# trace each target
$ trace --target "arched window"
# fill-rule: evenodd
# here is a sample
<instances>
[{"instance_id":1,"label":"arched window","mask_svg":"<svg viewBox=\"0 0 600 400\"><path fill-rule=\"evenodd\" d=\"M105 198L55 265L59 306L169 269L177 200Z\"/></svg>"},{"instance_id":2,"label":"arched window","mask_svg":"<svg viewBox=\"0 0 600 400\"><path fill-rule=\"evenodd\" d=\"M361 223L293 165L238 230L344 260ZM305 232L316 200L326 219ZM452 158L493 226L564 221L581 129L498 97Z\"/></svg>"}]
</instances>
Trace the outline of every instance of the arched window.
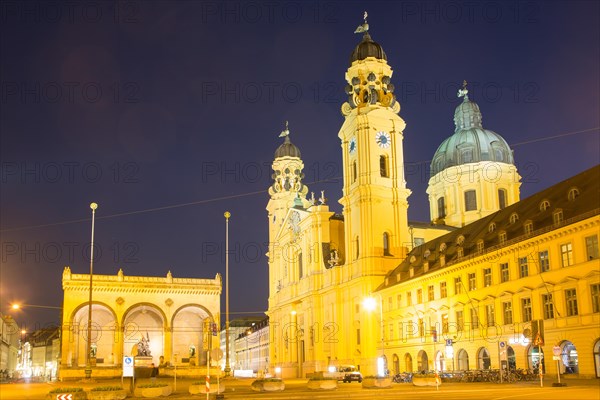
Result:
<instances>
[{"instance_id":1,"label":"arched window","mask_svg":"<svg viewBox=\"0 0 600 400\"><path fill-rule=\"evenodd\" d=\"M438 218L443 218L446 216L445 203L445 199L442 195L442 197L438 198L437 202L438 210Z\"/></svg>"},{"instance_id":2,"label":"arched window","mask_svg":"<svg viewBox=\"0 0 600 400\"><path fill-rule=\"evenodd\" d=\"M547 200L543 200L540 204L540 211L545 211L550 208L550 202Z\"/></svg>"},{"instance_id":3,"label":"arched window","mask_svg":"<svg viewBox=\"0 0 600 400\"><path fill-rule=\"evenodd\" d=\"M355 259L358 259L359 257L359 238L357 235L355 239L356 246Z\"/></svg>"},{"instance_id":4,"label":"arched window","mask_svg":"<svg viewBox=\"0 0 600 400\"><path fill-rule=\"evenodd\" d=\"M465 211L470 211L477 210L477 206L476 191L474 190L468 190L464 192L465 207Z\"/></svg>"},{"instance_id":5,"label":"arched window","mask_svg":"<svg viewBox=\"0 0 600 400\"><path fill-rule=\"evenodd\" d=\"M518 214L516 213L512 213L509 218L510 225L511 224L513 224L517 222L519 218Z\"/></svg>"},{"instance_id":6,"label":"arched window","mask_svg":"<svg viewBox=\"0 0 600 400\"><path fill-rule=\"evenodd\" d=\"M381 155L380 158L380 173L381 177L389 177L388 164L388 157L384 155Z\"/></svg>"},{"instance_id":7,"label":"arched window","mask_svg":"<svg viewBox=\"0 0 600 400\"><path fill-rule=\"evenodd\" d=\"M389 249L390 251L389 240L389 234L386 232L384 232L383 235L383 251L385 256L387 256L391 255Z\"/></svg>"},{"instance_id":8,"label":"arched window","mask_svg":"<svg viewBox=\"0 0 600 400\"><path fill-rule=\"evenodd\" d=\"M491 233L495 231L496 229L496 223L492 222L488 227L488 232Z\"/></svg>"},{"instance_id":9,"label":"arched window","mask_svg":"<svg viewBox=\"0 0 600 400\"><path fill-rule=\"evenodd\" d=\"M498 189L498 193L499 209L503 209L506 207L507 203L507 193L505 189Z\"/></svg>"},{"instance_id":10,"label":"arched window","mask_svg":"<svg viewBox=\"0 0 600 400\"><path fill-rule=\"evenodd\" d=\"M301 250L298 254L298 264L299 278L303 278L303 262L302 253Z\"/></svg>"}]
</instances>

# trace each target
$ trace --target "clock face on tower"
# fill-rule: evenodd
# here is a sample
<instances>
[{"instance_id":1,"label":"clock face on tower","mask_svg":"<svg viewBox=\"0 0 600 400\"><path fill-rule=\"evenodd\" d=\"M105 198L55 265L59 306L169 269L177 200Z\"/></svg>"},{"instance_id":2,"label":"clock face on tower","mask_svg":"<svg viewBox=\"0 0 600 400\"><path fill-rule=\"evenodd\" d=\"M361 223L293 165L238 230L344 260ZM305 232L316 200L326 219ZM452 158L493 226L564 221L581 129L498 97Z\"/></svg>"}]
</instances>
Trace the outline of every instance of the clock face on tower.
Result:
<instances>
[{"instance_id":1,"label":"clock face on tower","mask_svg":"<svg viewBox=\"0 0 600 400\"><path fill-rule=\"evenodd\" d=\"M380 131L376 133L375 138L376 142L380 148L389 148L391 143L391 138L390 134L384 131Z\"/></svg>"},{"instance_id":2,"label":"clock face on tower","mask_svg":"<svg viewBox=\"0 0 600 400\"><path fill-rule=\"evenodd\" d=\"M352 138L349 143L349 153L352 155L356 153L357 147L356 138Z\"/></svg>"}]
</instances>

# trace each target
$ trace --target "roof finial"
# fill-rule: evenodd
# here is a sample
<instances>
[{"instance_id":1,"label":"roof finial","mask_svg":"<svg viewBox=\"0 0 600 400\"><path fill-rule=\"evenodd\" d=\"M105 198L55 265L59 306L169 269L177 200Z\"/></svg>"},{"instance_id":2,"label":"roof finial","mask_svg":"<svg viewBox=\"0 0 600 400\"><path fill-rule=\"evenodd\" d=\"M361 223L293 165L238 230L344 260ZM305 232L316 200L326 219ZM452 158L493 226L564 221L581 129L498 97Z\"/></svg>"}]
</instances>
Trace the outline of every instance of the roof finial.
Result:
<instances>
[{"instance_id":1,"label":"roof finial","mask_svg":"<svg viewBox=\"0 0 600 400\"><path fill-rule=\"evenodd\" d=\"M468 101L468 95L467 82L465 79L463 82L462 89L459 89L457 95L459 97L464 97L466 102L467 99Z\"/></svg>"},{"instance_id":2,"label":"roof finial","mask_svg":"<svg viewBox=\"0 0 600 400\"><path fill-rule=\"evenodd\" d=\"M288 121L286 121L285 126L285 130L284 130L280 133L279 137L286 137L290 134Z\"/></svg>"},{"instance_id":3,"label":"roof finial","mask_svg":"<svg viewBox=\"0 0 600 400\"><path fill-rule=\"evenodd\" d=\"M367 21L368 14L366 10L363 17L364 21L364 23L363 24L358 26L355 31L354 33L359 33L368 32L369 28Z\"/></svg>"}]
</instances>

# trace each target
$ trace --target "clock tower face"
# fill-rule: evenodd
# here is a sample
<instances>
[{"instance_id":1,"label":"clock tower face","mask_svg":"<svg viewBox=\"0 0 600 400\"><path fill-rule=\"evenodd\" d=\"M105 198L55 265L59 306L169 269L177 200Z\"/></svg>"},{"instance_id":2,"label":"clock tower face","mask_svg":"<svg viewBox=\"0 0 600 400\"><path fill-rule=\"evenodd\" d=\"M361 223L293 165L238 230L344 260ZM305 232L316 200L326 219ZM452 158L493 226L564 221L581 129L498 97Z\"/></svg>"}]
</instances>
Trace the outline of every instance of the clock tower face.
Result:
<instances>
[{"instance_id":1,"label":"clock tower face","mask_svg":"<svg viewBox=\"0 0 600 400\"><path fill-rule=\"evenodd\" d=\"M384 131L380 131L376 133L375 138L376 142L380 148L385 149L389 148L391 144L391 137L389 133Z\"/></svg>"},{"instance_id":2,"label":"clock tower face","mask_svg":"<svg viewBox=\"0 0 600 400\"><path fill-rule=\"evenodd\" d=\"M348 147L350 156L356 153L357 149L357 144L356 139L354 136L350 141Z\"/></svg>"}]
</instances>

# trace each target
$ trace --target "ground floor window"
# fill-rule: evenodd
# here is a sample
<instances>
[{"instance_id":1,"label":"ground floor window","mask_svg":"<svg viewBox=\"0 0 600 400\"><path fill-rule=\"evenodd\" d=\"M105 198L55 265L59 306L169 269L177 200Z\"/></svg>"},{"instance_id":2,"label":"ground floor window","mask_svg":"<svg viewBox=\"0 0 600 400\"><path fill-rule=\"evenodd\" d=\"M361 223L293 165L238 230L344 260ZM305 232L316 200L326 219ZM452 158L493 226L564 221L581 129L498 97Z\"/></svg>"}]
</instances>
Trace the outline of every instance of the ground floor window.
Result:
<instances>
[{"instance_id":1,"label":"ground floor window","mask_svg":"<svg viewBox=\"0 0 600 400\"><path fill-rule=\"evenodd\" d=\"M540 370L540 364L542 369L542 373L545 373L545 363L543 350L538 346L529 346L528 351L528 367L536 374L538 374Z\"/></svg>"},{"instance_id":2,"label":"ground floor window","mask_svg":"<svg viewBox=\"0 0 600 400\"><path fill-rule=\"evenodd\" d=\"M468 353L463 349L462 349L458 352L457 357L457 369L463 371L469 370L469 362Z\"/></svg>"},{"instance_id":3,"label":"ground floor window","mask_svg":"<svg viewBox=\"0 0 600 400\"><path fill-rule=\"evenodd\" d=\"M478 352L478 369L490 369L491 367L491 361L489 351L485 348L481 348Z\"/></svg>"},{"instance_id":4,"label":"ground floor window","mask_svg":"<svg viewBox=\"0 0 600 400\"><path fill-rule=\"evenodd\" d=\"M593 349L594 355L595 376L600 379L600 339L598 339L595 344Z\"/></svg>"},{"instance_id":5,"label":"ground floor window","mask_svg":"<svg viewBox=\"0 0 600 400\"><path fill-rule=\"evenodd\" d=\"M417 366L418 371L427 371L429 370L427 353L425 351L421 350L418 355Z\"/></svg>"}]
</instances>

